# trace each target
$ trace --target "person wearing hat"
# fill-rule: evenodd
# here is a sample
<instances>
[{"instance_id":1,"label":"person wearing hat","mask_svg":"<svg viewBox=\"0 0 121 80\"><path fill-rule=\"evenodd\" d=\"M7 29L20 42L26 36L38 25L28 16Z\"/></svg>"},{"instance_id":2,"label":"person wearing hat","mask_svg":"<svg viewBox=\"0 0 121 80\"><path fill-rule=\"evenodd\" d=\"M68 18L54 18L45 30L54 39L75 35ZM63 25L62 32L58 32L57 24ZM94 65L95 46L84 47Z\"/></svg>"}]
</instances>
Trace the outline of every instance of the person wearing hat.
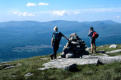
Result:
<instances>
[{"instance_id":1,"label":"person wearing hat","mask_svg":"<svg viewBox=\"0 0 121 80\"><path fill-rule=\"evenodd\" d=\"M53 54L51 55L50 56L52 60L55 59L56 59L57 50L58 50L61 38L63 37L68 40L68 38L60 32L58 32L58 27L56 25L53 29L54 31L52 35L51 44L51 45L53 49Z\"/></svg>"}]
</instances>

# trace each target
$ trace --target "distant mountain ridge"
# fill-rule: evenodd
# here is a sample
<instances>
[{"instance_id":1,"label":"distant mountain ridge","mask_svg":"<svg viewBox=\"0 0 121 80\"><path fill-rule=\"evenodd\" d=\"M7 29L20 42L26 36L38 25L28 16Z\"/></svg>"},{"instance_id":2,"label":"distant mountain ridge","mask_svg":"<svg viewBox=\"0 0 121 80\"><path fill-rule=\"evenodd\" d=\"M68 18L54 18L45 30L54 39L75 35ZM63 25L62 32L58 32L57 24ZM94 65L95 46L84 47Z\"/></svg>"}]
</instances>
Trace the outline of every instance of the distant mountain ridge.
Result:
<instances>
[{"instance_id":1,"label":"distant mountain ridge","mask_svg":"<svg viewBox=\"0 0 121 80\"><path fill-rule=\"evenodd\" d=\"M87 34L88 36L88 33L90 26L93 26L95 30L99 33L99 37L97 41L97 45L112 44L114 43L119 44L121 43L121 23L114 22L109 20L103 21L86 22L68 21L60 20L56 20L54 21L43 22L33 21L14 21L4 22L0 22L0 61L11 60L28 57L41 55L45 55L48 53L52 53L52 49L50 47L44 48L42 48L42 45L49 46L50 46L51 37L53 32L53 28L56 24L59 28L59 32L60 31L68 37L69 37L70 34L76 32L86 43L89 47L89 40ZM67 40L62 40L61 44L63 45L61 46L65 45L66 41ZM61 49L64 47L61 47L60 50L61 52ZM27 46L32 46L30 47L25 47ZM14 51L17 49L17 52ZM37 49L35 49L36 47L37 45ZM19 51L19 49L21 50L23 51ZM28 49L23 49L26 48Z\"/></svg>"}]
</instances>

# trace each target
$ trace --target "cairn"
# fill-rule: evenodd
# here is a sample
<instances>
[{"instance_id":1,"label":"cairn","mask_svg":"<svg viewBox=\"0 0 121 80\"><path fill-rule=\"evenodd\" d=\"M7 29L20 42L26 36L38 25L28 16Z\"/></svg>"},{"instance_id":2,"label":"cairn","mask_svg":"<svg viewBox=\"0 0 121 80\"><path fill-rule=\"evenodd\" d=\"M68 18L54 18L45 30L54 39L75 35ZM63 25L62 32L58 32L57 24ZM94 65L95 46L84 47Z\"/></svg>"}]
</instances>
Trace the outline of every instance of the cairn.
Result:
<instances>
[{"instance_id":1,"label":"cairn","mask_svg":"<svg viewBox=\"0 0 121 80\"><path fill-rule=\"evenodd\" d=\"M76 33L72 33L70 36L69 40L66 45L66 47L65 45L62 53L61 56L63 58L79 58L83 56L81 55L85 55L89 53L85 50L86 48L86 46L84 41L78 37Z\"/></svg>"}]
</instances>

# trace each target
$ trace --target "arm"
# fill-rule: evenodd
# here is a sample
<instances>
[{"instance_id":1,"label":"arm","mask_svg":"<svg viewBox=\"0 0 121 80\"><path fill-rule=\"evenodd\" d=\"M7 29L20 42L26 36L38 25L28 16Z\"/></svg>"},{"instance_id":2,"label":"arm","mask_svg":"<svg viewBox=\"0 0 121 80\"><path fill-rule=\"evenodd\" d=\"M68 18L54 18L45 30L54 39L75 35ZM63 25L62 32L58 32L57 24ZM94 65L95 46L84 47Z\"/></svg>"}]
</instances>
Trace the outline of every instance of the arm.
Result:
<instances>
[{"instance_id":1,"label":"arm","mask_svg":"<svg viewBox=\"0 0 121 80\"><path fill-rule=\"evenodd\" d=\"M60 35L65 38L65 39L69 41L69 40L65 35L60 32Z\"/></svg>"},{"instance_id":2,"label":"arm","mask_svg":"<svg viewBox=\"0 0 121 80\"><path fill-rule=\"evenodd\" d=\"M88 36L91 37L92 37L92 33L93 32L89 31Z\"/></svg>"},{"instance_id":3,"label":"arm","mask_svg":"<svg viewBox=\"0 0 121 80\"><path fill-rule=\"evenodd\" d=\"M63 37L69 41L69 40L64 34Z\"/></svg>"},{"instance_id":4,"label":"arm","mask_svg":"<svg viewBox=\"0 0 121 80\"><path fill-rule=\"evenodd\" d=\"M51 40L51 47L53 47L53 37Z\"/></svg>"},{"instance_id":5,"label":"arm","mask_svg":"<svg viewBox=\"0 0 121 80\"><path fill-rule=\"evenodd\" d=\"M90 32L91 33L89 29L88 36L90 36Z\"/></svg>"}]
</instances>

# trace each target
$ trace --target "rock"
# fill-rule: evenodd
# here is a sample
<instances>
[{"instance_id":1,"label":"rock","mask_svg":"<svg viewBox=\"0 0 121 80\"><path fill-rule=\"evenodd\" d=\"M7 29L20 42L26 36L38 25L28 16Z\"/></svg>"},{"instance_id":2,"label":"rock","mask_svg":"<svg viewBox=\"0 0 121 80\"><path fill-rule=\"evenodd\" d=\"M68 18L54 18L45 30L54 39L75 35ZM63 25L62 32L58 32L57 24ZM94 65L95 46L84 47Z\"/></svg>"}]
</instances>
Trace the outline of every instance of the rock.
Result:
<instances>
[{"instance_id":1,"label":"rock","mask_svg":"<svg viewBox=\"0 0 121 80\"><path fill-rule=\"evenodd\" d=\"M64 70L73 71L73 72L78 71L77 66L76 64L71 64L73 65L70 65L64 68Z\"/></svg>"},{"instance_id":2,"label":"rock","mask_svg":"<svg viewBox=\"0 0 121 80\"><path fill-rule=\"evenodd\" d=\"M84 41L78 37L76 33L72 33L70 36L69 40L66 45L65 47L64 45L63 51L61 55L62 58L78 58L82 56L83 55L87 55L87 53L85 49L86 49L86 46ZM71 54L70 55L70 53L71 53Z\"/></svg>"},{"instance_id":3,"label":"rock","mask_svg":"<svg viewBox=\"0 0 121 80\"><path fill-rule=\"evenodd\" d=\"M99 51L95 51L98 53L105 53L105 51L103 50Z\"/></svg>"},{"instance_id":4,"label":"rock","mask_svg":"<svg viewBox=\"0 0 121 80\"><path fill-rule=\"evenodd\" d=\"M99 62L103 63L104 64L108 64L116 62L121 62L121 56L117 56L111 57L107 56L109 57L104 56L106 57L101 57L99 58Z\"/></svg>"},{"instance_id":5,"label":"rock","mask_svg":"<svg viewBox=\"0 0 121 80\"><path fill-rule=\"evenodd\" d=\"M97 58L101 56L95 56L89 55L85 55L81 58L86 59L99 59Z\"/></svg>"},{"instance_id":6,"label":"rock","mask_svg":"<svg viewBox=\"0 0 121 80\"><path fill-rule=\"evenodd\" d=\"M50 68L48 68L38 68L38 70L43 70L41 71L46 70Z\"/></svg>"},{"instance_id":7,"label":"rock","mask_svg":"<svg viewBox=\"0 0 121 80\"><path fill-rule=\"evenodd\" d=\"M0 69L1 70L6 68L7 67L12 66L9 64L1 64Z\"/></svg>"},{"instance_id":8,"label":"rock","mask_svg":"<svg viewBox=\"0 0 121 80\"><path fill-rule=\"evenodd\" d=\"M115 44L113 44L108 47L110 48L117 48L117 45Z\"/></svg>"},{"instance_id":9,"label":"rock","mask_svg":"<svg viewBox=\"0 0 121 80\"><path fill-rule=\"evenodd\" d=\"M61 59L61 56L58 56L57 59Z\"/></svg>"},{"instance_id":10,"label":"rock","mask_svg":"<svg viewBox=\"0 0 121 80\"><path fill-rule=\"evenodd\" d=\"M59 59L51 61L47 63L43 64L44 68L48 69L51 68L55 68L64 69L74 64L80 65L91 64L97 64L98 60L99 59L85 59L75 58L71 58L65 59L67 58L61 58L63 59Z\"/></svg>"},{"instance_id":11,"label":"rock","mask_svg":"<svg viewBox=\"0 0 121 80\"><path fill-rule=\"evenodd\" d=\"M106 54L102 54L104 55L95 56L97 55L94 56L90 55L85 55L81 58L64 58L53 60L49 61L51 62L45 63L43 64L44 68L40 68L37 70L45 70L51 68L57 68L67 70L71 71L70 70L74 71L73 70L73 69L76 70L76 65L80 65L93 64L109 64L115 62L121 62L121 56L117 56L111 57Z\"/></svg>"},{"instance_id":12,"label":"rock","mask_svg":"<svg viewBox=\"0 0 121 80\"><path fill-rule=\"evenodd\" d=\"M48 60L48 58L40 58L40 60Z\"/></svg>"},{"instance_id":13,"label":"rock","mask_svg":"<svg viewBox=\"0 0 121 80\"><path fill-rule=\"evenodd\" d=\"M68 53L67 55L66 53L66 58L73 58L74 54L73 56L73 53Z\"/></svg>"},{"instance_id":14,"label":"rock","mask_svg":"<svg viewBox=\"0 0 121 80\"><path fill-rule=\"evenodd\" d=\"M105 53L109 54L116 53L120 53L121 51L121 49L117 49L117 50L108 51Z\"/></svg>"},{"instance_id":15,"label":"rock","mask_svg":"<svg viewBox=\"0 0 121 80\"><path fill-rule=\"evenodd\" d=\"M10 69L16 67L15 64L10 65L12 64L6 64L4 63L0 65L0 70L5 69Z\"/></svg>"},{"instance_id":16,"label":"rock","mask_svg":"<svg viewBox=\"0 0 121 80\"><path fill-rule=\"evenodd\" d=\"M10 69L16 67L14 66L9 66L7 67L3 68L5 69Z\"/></svg>"},{"instance_id":17,"label":"rock","mask_svg":"<svg viewBox=\"0 0 121 80\"><path fill-rule=\"evenodd\" d=\"M17 63L18 64L15 66L19 67L17 66L22 66L22 64L21 63Z\"/></svg>"},{"instance_id":18,"label":"rock","mask_svg":"<svg viewBox=\"0 0 121 80\"><path fill-rule=\"evenodd\" d=\"M28 73L24 75L25 77L29 77L33 75L32 73Z\"/></svg>"},{"instance_id":19,"label":"rock","mask_svg":"<svg viewBox=\"0 0 121 80\"><path fill-rule=\"evenodd\" d=\"M89 51L90 49L91 48L86 48L86 51Z\"/></svg>"}]
</instances>

